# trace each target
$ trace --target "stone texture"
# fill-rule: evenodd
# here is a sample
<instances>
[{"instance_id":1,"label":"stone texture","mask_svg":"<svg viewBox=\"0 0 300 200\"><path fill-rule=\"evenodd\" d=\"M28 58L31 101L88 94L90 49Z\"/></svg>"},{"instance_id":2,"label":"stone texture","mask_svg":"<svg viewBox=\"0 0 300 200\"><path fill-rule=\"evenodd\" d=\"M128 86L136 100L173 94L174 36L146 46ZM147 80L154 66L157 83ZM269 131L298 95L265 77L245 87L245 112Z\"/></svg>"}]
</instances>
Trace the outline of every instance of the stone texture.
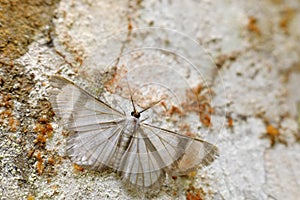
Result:
<instances>
[{"instance_id":1,"label":"stone texture","mask_svg":"<svg viewBox=\"0 0 300 200\"><path fill-rule=\"evenodd\" d=\"M160 192L154 195L154 199L297 199L300 191L299 156L299 113L297 109L300 99L297 89L299 81L300 52L299 45L300 4L296 1L251 1L243 2L235 0L227 1L96 1L89 0L71 1L61 0L57 6L51 24L43 26L34 37L29 46L23 47L25 54L15 60L8 60L19 56L8 56L1 61L0 76L1 94L0 123L0 199L31 199L138 199L143 196L135 192L128 192L114 173L109 171L102 173L95 172L75 166L64 155L66 132L53 115L47 98L48 76L55 74L60 74L69 78L96 95L101 95L104 87L116 95L127 97L125 75L136 95L136 101L142 107L166 95L166 107L158 106L152 113L153 121L163 127L186 133L192 133L213 143L220 149L221 155L210 167L198 171L196 175L175 180L169 179L164 183ZM199 110L190 104L194 99L189 96L188 91L197 88L202 101L207 101L214 111L211 117L211 127L206 127L204 121L199 118ZM183 115L174 111L170 115L172 106L179 108ZM113 97L105 93L106 101L111 102Z\"/></svg>"}]
</instances>

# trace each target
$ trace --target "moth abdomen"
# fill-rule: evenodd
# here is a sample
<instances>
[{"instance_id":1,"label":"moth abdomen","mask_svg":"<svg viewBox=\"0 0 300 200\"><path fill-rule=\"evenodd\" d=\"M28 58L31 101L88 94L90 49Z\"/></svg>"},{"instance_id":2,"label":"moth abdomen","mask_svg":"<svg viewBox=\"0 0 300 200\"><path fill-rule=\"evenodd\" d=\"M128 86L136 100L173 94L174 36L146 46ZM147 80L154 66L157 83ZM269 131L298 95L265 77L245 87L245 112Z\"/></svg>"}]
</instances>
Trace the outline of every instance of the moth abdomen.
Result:
<instances>
[{"instance_id":1,"label":"moth abdomen","mask_svg":"<svg viewBox=\"0 0 300 200\"><path fill-rule=\"evenodd\" d=\"M138 124L138 122L136 118L130 117L125 124L127 125L123 128L123 129L120 135L115 153L114 152L114 156L112 159L112 167L115 169L119 169L120 161L121 161L124 154L127 150L134 136L135 131Z\"/></svg>"}]
</instances>

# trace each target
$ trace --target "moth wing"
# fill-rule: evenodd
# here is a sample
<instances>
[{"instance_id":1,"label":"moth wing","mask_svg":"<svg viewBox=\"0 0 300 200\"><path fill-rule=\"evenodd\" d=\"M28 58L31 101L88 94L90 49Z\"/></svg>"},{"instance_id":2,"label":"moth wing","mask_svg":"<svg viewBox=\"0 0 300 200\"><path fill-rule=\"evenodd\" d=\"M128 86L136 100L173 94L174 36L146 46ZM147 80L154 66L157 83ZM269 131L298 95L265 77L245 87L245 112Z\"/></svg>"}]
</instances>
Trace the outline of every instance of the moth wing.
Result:
<instances>
[{"instance_id":1,"label":"moth wing","mask_svg":"<svg viewBox=\"0 0 300 200\"><path fill-rule=\"evenodd\" d=\"M140 124L133 136L127 149L121 159L118 171L122 178L126 180L130 183L134 185L140 186L142 188L148 188L153 187L160 184L161 180L165 177L165 173L167 169L167 167L171 165L183 155L186 148L186 145L190 142L190 138L179 135L172 132L145 124Z\"/></svg>"},{"instance_id":2,"label":"moth wing","mask_svg":"<svg viewBox=\"0 0 300 200\"><path fill-rule=\"evenodd\" d=\"M143 131L147 132L147 136L153 137L155 135L160 139L161 143L155 142L157 150L158 148L159 155L163 158L165 166L169 166L172 171L172 175L179 174L177 175L185 174L198 168L204 167L212 163L219 154L218 148L212 144L203 140L182 135L175 132L164 129L147 124L143 124Z\"/></svg>"},{"instance_id":3,"label":"moth wing","mask_svg":"<svg viewBox=\"0 0 300 200\"><path fill-rule=\"evenodd\" d=\"M114 159L118 146L117 145L123 131L124 126L124 122L120 122L117 124L106 124L100 128L96 130L87 130L79 132L76 132L68 138L66 150L72 161L79 165L87 166L93 169L97 170L101 170L106 167L115 168Z\"/></svg>"},{"instance_id":4,"label":"moth wing","mask_svg":"<svg viewBox=\"0 0 300 200\"><path fill-rule=\"evenodd\" d=\"M62 77L58 76L51 76L50 83L52 87L49 91L50 95L50 101L55 112L72 130L76 130L76 126L93 124L91 125L95 125L96 123L114 121L124 118L124 114L114 109L108 105L96 98L70 81Z\"/></svg>"},{"instance_id":5,"label":"moth wing","mask_svg":"<svg viewBox=\"0 0 300 200\"><path fill-rule=\"evenodd\" d=\"M202 168L211 164L219 155L219 151L217 147L205 141L196 138L192 139L191 137L192 140L186 148L184 153L180 159L175 162L173 166L171 166L171 174L174 175L185 175L190 172Z\"/></svg>"},{"instance_id":6,"label":"moth wing","mask_svg":"<svg viewBox=\"0 0 300 200\"><path fill-rule=\"evenodd\" d=\"M50 100L53 106L53 108L56 114L61 117L68 129L72 131L71 135L67 141L67 153L76 164L91 166L94 168L99 169L103 167L112 165L111 159L124 126L124 115L120 112L112 108L103 102L97 99L85 91L68 80L59 76L52 76L50 80L52 87L50 91Z\"/></svg>"},{"instance_id":7,"label":"moth wing","mask_svg":"<svg viewBox=\"0 0 300 200\"><path fill-rule=\"evenodd\" d=\"M130 182L131 184L139 186L143 188L149 188L159 184L161 180L165 177L165 172L176 175L184 174L197 168L207 165L214 160L218 153L217 148L213 145L204 141L181 135L174 132L163 129L147 124L141 124L134 134L135 136L132 140L127 150L121 160L120 165L118 170L122 177L124 179Z\"/></svg>"}]
</instances>

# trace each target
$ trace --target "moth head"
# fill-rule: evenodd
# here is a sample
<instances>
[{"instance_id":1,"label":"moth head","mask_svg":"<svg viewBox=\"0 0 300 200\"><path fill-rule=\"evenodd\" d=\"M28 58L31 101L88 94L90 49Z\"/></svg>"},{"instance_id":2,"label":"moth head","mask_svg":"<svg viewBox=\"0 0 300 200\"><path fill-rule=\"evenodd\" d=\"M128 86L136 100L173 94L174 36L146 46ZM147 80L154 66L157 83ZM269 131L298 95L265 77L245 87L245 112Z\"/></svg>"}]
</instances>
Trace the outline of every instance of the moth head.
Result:
<instances>
[{"instance_id":1,"label":"moth head","mask_svg":"<svg viewBox=\"0 0 300 200\"><path fill-rule=\"evenodd\" d=\"M131 116L132 116L138 119L139 117L140 119L140 112L138 112L135 110L131 112Z\"/></svg>"}]
</instances>

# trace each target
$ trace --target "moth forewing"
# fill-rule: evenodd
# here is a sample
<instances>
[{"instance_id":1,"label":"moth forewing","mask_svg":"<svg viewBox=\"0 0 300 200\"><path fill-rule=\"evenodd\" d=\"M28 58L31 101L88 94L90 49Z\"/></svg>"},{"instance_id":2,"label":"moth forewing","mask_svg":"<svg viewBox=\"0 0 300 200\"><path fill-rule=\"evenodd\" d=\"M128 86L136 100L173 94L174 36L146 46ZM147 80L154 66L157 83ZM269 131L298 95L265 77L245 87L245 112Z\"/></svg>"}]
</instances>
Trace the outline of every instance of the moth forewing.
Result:
<instances>
[{"instance_id":1,"label":"moth forewing","mask_svg":"<svg viewBox=\"0 0 300 200\"><path fill-rule=\"evenodd\" d=\"M118 138L122 129L122 124L125 117L122 113L116 110L99 100L95 98L84 90L74 84L70 81L59 76L52 76L50 82L53 88L49 91L50 95L50 100L57 115L62 118L62 121L67 128L73 132L67 140L67 144L66 153L71 157L72 161L80 165L86 165L95 168L95 169L102 168L103 165L110 166L111 153L117 146Z\"/></svg>"},{"instance_id":2,"label":"moth forewing","mask_svg":"<svg viewBox=\"0 0 300 200\"><path fill-rule=\"evenodd\" d=\"M71 84L64 80L63 78L55 76L52 76L50 80L51 85L52 87L50 91L49 89L50 96L50 100L52 104L52 107L57 115L63 119L68 120L72 116L70 115L74 112L75 106L75 104L81 99L79 98L82 93L82 92Z\"/></svg>"},{"instance_id":3,"label":"moth forewing","mask_svg":"<svg viewBox=\"0 0 300 200\"><path fill-rule=\"evenodd\" d=\"M102 122L106 123L110 121L115 121L124 118L124 115L120 112L110 107L110 106L99 100L81 88L76 85L72 82L62 77L58 76L52 76L50 80L51 85L52 89L49 90L51 103L55 112L62 120L68 124L73 123L70 128L75 127L73 128L79 127L93 123L94 125L98 123Z\"/></svg>"}]
</instances>

